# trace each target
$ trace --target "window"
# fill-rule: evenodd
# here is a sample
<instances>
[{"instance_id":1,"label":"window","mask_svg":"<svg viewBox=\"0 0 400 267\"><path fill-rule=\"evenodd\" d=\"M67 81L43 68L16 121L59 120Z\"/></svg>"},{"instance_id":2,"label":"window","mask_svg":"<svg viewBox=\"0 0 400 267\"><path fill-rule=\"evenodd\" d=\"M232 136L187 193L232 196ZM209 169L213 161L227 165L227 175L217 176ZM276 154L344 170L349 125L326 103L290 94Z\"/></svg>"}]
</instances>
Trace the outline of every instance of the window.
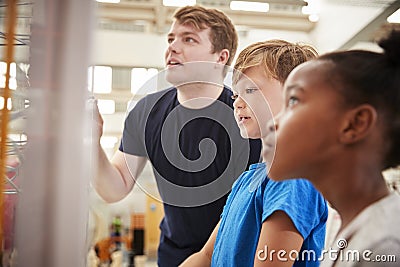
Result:
<instances>
[{"instance_id":1,"label":"window","mask_svg":"<svg viewBox=\"0 0 400 267\"><path fill-rule=\"evenodd\" d=\"M95 66L93 67L89 67L88 72L88 90L94 93L104 94L109 93L112 91L112 68L108 66Z\"/></svg>"},{"instance_id":2,"label":"window","mask_svg":"<svg viewBox=\"0 0 400 267\"><path fill-rule=\"evenodd\" d=\"M157 87L157 82L156 84L157 78L153 76L155 76L158 74L158 70L154 68L132 68L131 75L131 93L134 94L145 94L149 92L150 91L156 91ZM151 80L151 83L148 85L153 88L148 88L147 84L145 83ZM155 83L152 82L155 81Z\"/></svg>"},{"instance_id":3,"label":"window","mask_svg":"<svg viewBox=\"0 0 400 267\"><path fill-rule=\"evenodd\" d=\"M13 90L15 90L17 87L16 72L16 63L11 63L10 66L10 73L9 88ZM0 86L1 88L5 88L6 84L6 80L7 64L6 62L0 62ZM3 101L4 103L4 98Z\"/></svg>"}]
</instances>

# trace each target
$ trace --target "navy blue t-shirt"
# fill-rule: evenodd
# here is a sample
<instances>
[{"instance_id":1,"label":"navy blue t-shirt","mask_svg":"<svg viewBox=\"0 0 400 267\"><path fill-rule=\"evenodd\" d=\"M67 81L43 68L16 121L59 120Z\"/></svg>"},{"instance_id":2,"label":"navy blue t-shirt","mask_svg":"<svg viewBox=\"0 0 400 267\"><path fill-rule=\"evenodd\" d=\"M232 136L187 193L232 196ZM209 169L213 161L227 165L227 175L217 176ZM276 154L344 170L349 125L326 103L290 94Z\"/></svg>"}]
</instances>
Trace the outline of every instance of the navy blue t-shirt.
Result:
<instances>
[{"instance_id":1,"label":"navy blue t-shirt","mask_svg":"<svg viewBox=\"0 0 400 267\"><path fill-rule=\"evenodd\" d=\"M190 109L180 105L177 99L177 92L175 88L170 88L147 96L141 99L131 111L126 118L120 150L125 153L146 157L151 161L160 194L164 204L164 217L160 225L161 235L158 253L158 266L177 266L190 255L200 250L208 239L219 219L228 194L235 180L250 164L259 162L261 146L260 140L248 140L241 137L233 115L233 103L231 91L225 87L217 100L207 107L200 109Z\"/></svg>"}]
</instances>

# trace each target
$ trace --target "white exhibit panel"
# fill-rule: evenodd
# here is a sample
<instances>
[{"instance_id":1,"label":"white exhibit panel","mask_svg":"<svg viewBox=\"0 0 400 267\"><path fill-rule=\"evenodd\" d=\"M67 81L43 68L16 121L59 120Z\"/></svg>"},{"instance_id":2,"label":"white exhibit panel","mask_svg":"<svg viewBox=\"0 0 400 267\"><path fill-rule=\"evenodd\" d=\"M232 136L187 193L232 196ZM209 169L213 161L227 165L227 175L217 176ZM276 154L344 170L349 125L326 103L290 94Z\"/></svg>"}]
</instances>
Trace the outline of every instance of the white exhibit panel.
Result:
<instances>
[{"instance_id":1,"label":"white exhibit panel","mask_svg":"<svg viewBox=\"0 0 400 267\"><path fill-rule=\"evenodd\" d=\"M85 105L88 97L87 82L91 39L93 12L92 0L34 0L30 49L30 86L27 91L30 104L26 117L26 128L27 142L21 174L21 190L18 206L16 228L16 266L45 267L86 267L87 243L87 234L89 183L92 167L91 158L90 117Z\"/></svg>"}]
</instances>

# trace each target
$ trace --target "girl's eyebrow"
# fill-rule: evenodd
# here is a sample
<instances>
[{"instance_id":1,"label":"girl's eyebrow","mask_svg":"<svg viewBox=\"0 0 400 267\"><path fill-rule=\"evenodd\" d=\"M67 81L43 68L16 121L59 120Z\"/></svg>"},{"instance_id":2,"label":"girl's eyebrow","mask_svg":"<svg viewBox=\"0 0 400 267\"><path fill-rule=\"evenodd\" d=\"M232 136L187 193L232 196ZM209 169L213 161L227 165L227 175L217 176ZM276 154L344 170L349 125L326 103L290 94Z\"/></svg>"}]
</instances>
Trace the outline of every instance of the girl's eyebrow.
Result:
<instances>
[{"instance_id":1,"label":"girl's eyebrow","mask_svg":"<svg viewBox=\"0 0 400 267\"><path fill-rule=\"evenodd\" d=\"M296 85L290 85L285 88L285 93L289 93L291 91L298 90L303 92L305 91L303 87Z\"/></svg>"}]
</instances>

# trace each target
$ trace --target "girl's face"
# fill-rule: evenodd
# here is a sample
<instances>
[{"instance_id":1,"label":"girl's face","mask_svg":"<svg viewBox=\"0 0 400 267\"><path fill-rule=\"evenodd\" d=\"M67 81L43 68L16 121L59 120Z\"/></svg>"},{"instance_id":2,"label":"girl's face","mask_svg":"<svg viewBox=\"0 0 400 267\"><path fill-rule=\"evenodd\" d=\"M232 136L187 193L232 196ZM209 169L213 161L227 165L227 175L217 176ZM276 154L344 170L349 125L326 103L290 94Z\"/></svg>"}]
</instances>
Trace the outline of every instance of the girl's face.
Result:
<instances>
[{"instance_id":1,"label":"girl's face","mask_svg":"<svg viewBox=\"0 0 400 267\"><path fill-rule=\"evenodd\" d=\"M329 75L326 71L329 66L328 63L321 61L311 61L298 66L289 76L284 85L284 108L281 112L275 119L275 128L269 122L270 134L263 138L264 148L263 153L267 154L272 152L267 149L275 146L274 141L276 141L276 150L269 174L272 179L277 180L281 180L299 177L312 178L317 173L324 170L324 166L330 166L335 159L335 152L338 148L338 136L341 120L346 111L342 103L342 98L330 84L324 81L324 75ZM275 138L270 138L273 134Z\"/></svg>"},{"instance_id":2,"label":"girl's face","mask_svg":"<svg viewBox=\"0 0 400 267\"><path fill-rule=\"evenodd\" d=\"M242 137L247 138L260 138L266 134L266 126L268 121L282 109L283 105L282 84L278 81L265 75L264 71L262 66L254 66L245 70L242 77L233 88L234 98L235 98L234 107L234 114L241 133Z\"/></svg>"}]
</instances>

